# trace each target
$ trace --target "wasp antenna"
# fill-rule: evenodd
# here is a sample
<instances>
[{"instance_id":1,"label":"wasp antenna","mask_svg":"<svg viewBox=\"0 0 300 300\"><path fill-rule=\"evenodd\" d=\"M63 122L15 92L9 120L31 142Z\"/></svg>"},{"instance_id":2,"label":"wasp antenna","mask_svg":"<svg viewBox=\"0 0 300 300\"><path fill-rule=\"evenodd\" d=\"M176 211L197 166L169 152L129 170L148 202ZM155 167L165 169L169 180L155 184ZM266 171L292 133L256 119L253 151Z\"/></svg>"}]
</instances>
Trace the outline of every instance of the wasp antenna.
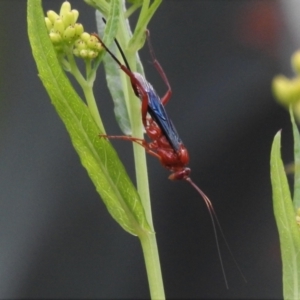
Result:
<instances>
[{"instance_id":1,"label":"wasp antenna","mask_svg":"<svg viewBox=\"0 0 300 300\"><path fill-rule=\"evenodd\" d=\"M210 200L202 190L192 181L190 177L188 177L184 179L189 182L200 195L203 199L208 209L209 214L212 222L215 239L216 244L217 248L218 255L221 266L222 271L225 283L227 289L229 289L227 278L225 271L224 264L223 266L223 261L220 248L219 241L216 228L215 219L215 217L219 228L220 226L220 225L217 218L216 218L216 214L215 214L213 206ZM223 234L221 230L222 236Z\"/></svg>"},{"instance_id":2,"label":"wasp antenna","mask_svg":"<svg viewBox=\"0 0 300 300\"><path fill-rule=\"evenodd\" d=\"M96 33L95 33L90 34L95 37L99 40L100 43L103 47L111 56L119 65L120 66L122 66L122 64L119 60L109 49L104 43L102 40Z\"/></svg>"},{"instance_id":3,"label":"wasp antenna","mask_svg":"<svg viewBox=\"0 0 300 300\"><path fill-rule=\"evenodd\" d=\"M227 240L223 231L220 223L211 201L201 189L192 181L190 177L188 177L184 179L189 182L193 187L200 195L203 199L208 209L212 223L216 242L218 254L226 286L228 290L228 288L227 277L226 276L222 258L217 234L216 225L216 223L220 231L222 237L231 256L233 260L235 265L239 272L245 283L247 283L247 280L240 268L227 241Z\"/></svg>"},{"instance_id":4,"label":"wasp antenna","mask_svg":"<svg viewBox=\"0 0 300 300\"><path fill-rule=\"evenodd\" d=\"M122 48L121 47L117 39L115 38L114 37L114 41L121 55L126 66L129 71L131 71L129 64L126 58ZM102 19L103 21L106 25L106 20L103 16Z\"/></svg>"},{"instance_id":5,"label":"wasp antenna","mask_svg":"<svg viewBox=\"0 0 300 300\"><path fill-rule=\"evenodd\" d=\"M126 58L122 48L121 47L117 39L114 39L116 45L121 55L126 66L129 71L131 71L129 64Z\"/></svg>"}]
</instances>

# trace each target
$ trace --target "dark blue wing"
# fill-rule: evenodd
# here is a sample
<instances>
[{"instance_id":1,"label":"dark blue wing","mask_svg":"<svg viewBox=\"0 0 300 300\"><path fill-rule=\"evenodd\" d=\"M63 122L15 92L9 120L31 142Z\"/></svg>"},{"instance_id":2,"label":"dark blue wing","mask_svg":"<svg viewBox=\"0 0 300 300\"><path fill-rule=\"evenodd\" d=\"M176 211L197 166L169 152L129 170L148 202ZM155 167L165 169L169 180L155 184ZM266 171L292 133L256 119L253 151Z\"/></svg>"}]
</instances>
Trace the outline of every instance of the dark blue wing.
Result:
<instances>
[{"instance_id":1,"label":"dark blue wing","mask_svg":"<svg viewBox=\"0 0 300 300\"><path fill-rule=\"evenodd\" d=\"M147 92L148 96L148 112L158 125L161 129L175 151L178 151L182 142L172 122L168 116L159 96L158 96L153 88Z\"/></svg>"},{"instance_id":2,"label":"dark blue wing","mask_svg":"<svg viewBox=\"0 0 300 300\"><path fill-rule=\"evenodd\" d=\"M172 122L168 116L159 96L158 96L156 92L152 86L141 74L134 72L135 77L140 83L143 89L148 95L148 112L155 121L162 131L168 140L170 144L176 152L178 151L182 142Z\"/></svg>"}]
</instances>

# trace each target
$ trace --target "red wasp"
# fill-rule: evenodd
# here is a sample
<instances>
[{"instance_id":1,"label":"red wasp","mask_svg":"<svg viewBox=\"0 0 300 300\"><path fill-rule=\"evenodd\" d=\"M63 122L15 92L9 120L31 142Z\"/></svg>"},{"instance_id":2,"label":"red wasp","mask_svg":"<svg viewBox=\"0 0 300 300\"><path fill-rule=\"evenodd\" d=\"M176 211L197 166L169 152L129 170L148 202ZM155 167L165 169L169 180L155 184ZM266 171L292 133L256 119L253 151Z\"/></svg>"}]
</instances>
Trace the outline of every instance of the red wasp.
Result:
<instances>
[{"instance_id":1,"label":"red wasp","mask_svg":"<svg viewBox=\"0 0 300 300\"><path fill-rule=\"evenodd\" d=\"M142 146L150 154L158 158L163 166L172 172L168 179L175 180L184 180L190 183L193 187L202 197L208 209L212 221L215 238L220 262L226 286L228 288L227 280L224 268L220 250L215 221L220 229L221 234L232 257L237 267L245 281L246 281L235 260L224 235L210 199L205 194L190 178L191 169L186 167L189 161L189 157L188 152L177 132L172 122L168 116L164 107L169 100L172 94L172 90L167 77L164 72L154 53L150 40L150 32L146 30L147 41L150 53L155 67L165 83L168 89L165 95L161 99L157 94L151 84L140 74L136 72L132 72L124 54L117 40L115 42L119 50L124 61L125 65L121 63L117 57L110 51L97 34L93 34L99 41L105 49L127 75L130 79L132 87L136 96L140 98L141 105L142 120L146 133L152 142L129 136L121 136L99 135L102 137L113 139L121 139L134 142Z\"/></svg>"},{"instance_id":2,"label":"red wasp","mask_svg":"<svg viewBox=\"0 0 300 300\"><path fill-rule=\"evenodd\" d=\"M168 80L161 66L155 57L153 49L149 39L149 30L146 31L148 44L154 65L163 79L169 89L164 96L160 98L150 83L140 74L136 72L132 72L129 66L124 54L117 41L115 41L120 51L125 63L125 66L121 63L96 34L92 34L98 38L101 44L112 57L119 65L122 70L129 76L135 95L141 99L142 103L141 109L142 115L142 121L147 134L152 141L148 143L145 140L127 136L111 136L101 135L101 137L124 139L138 143L150 154L158 158L163 166L170 170L172 173L168 178L172 180L184 180L191 181L189 175L191 170L185 166L189 163L189 157L187 149L183 144L172 122L168 116L164 107L169 100L172 94L172 91Z\"/></svg>"}]
</instances>

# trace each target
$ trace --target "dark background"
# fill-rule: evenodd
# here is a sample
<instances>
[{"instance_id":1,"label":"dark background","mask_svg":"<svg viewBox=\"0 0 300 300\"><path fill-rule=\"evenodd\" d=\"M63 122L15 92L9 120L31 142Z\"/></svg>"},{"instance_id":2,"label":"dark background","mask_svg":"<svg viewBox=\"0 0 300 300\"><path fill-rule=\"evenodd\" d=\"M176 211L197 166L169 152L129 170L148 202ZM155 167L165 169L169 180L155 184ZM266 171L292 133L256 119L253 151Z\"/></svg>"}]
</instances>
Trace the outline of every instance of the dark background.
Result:
<instances>
[{"instance_id":1,"label":"dark background","mask_svg":"<svg viewBox=\"0 0 300 300\"><path fill-rule=\"evenodd\" d=\"M165 0L149 24L155 51L172 85L173 95L166 108L190 153L192 177L212 200L229 244L248 282L244 283L222 241L221 247L230 289L226 290L219 262L210 219L202 200L186 182L172 182L167 179L169 174L155 158L148 157L148 161L153 213L167 298L260 299L282 299L281 262L278 235L273 215L269 168L270 147L274 136L279 129L283 129L283 153L285 162L292 162L291 130L287 112L275 102L271 94L271 80L275 74L289 70L288 58L296 47L285 23L286 17L277 1L238 1L216 0L211 1ZM39 79L28 41L26 19L26 0L0 0L0 254L0 298L95 298L99 299L148 298L149 293L142 252L138 239L128 234L111 218L72 148L69 137ZM96 82L95 91L107 131L112 134L120 134L113 115L113 109L101 71ZM72 7L80 11L79 20L89 32L95 32L94 10L83 2L72 0ZM148 79L162 96L166 89L161 79L151 64L146 47L141 54ZM129 173L134 181L134 171L130 144L116 140L115 144ZM51 9L58 11L62 1L43 1L45 11Z\"/></svg>"}]
</instances>

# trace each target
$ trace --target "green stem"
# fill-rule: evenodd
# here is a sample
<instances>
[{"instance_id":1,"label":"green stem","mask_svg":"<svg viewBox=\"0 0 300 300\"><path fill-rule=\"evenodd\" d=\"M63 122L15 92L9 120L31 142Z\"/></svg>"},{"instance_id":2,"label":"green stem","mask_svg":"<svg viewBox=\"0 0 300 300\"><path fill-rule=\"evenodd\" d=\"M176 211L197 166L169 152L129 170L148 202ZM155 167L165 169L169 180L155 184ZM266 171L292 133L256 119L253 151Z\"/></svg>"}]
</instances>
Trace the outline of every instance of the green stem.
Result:
<instances>
[{"instance_id":1,"label":"green stem","mask_svg":"<svg viewBox=\"0 0 300 300\"><path fill-rule=\"evenodd\" d=\"M152 214L151 209L151 203L149 187L149 182L145 150L139 145L133 142L133 147L135 167L137 187L138 192L139 192L149 225L153 228ZM127 105L131 122L132 130L132 136L139 138L144 138L144 130L142 122L141 113L141 101L136 97L134 93L127 75L124 73L122 78L127 81ZM125 54L133 72L137 71L136 70L136 54L125 50ZM123 25L125 26L120 26L121 34L124 38L126 35L125 30L127 26ZM127 32L127 43L130 37Z\"/></svg>"},{"instance_id":2,"label":"green stem","mask_svg":"<svg viewBox=\"0 0 300 300\"><path fill-rule=\"evenodd\" d=\"M163 285L162 275L159 261L159 257L155 234L144 233L139 236L143 251L146 267L148 278L150 292L151 298L156 300L165 299L165 295Z\"/></svg>"},{"instance_id":3,"label":"green stem","mask_svg":"<svg viewBox=\"0 0 300 300\"><path fill-rule=\"evenodd\" d=\"M150 234L143 232L139 237L142 245L148 280L151 297L151 299L165 299L164 289L159 257L157 243L155 234ZM153 225L150 194L149 189L149 183L146 158L145 150L139 145L133 143L134 156L137 187L144 208L148 223L154 231ZM134 94L130 84L128 84L127 87L129 103L128 107L132 126L132 136L139 138L143 138L143 126L141 116L141 102ZM135 54L130 54L127 56L130 66L134 66L134 70L136 65L135 60Z\"/></svg>"},{"instance_id":4,"label":"green stem","mask_svg":"<svg viewBox=\"0 0 300 300\"><path fill-rule=\"evenodd\" d=\"M78 68L72 52L72 49L66 47L65 52L67 56L71 71L72 74L80 85L81 86L83 87L86 83L86 81L84 77L82 75Z\"/></svg>"},{"instance_id":5,"label":"green stem","mask_svg":"<svg viewBox=\"0 0 300 300\"><path fill-rule=\"evenodd\" d=\"M104 125L103 125L98 108L96 102L93 91L92 87L93 87L94 78L93 78L88 81L85 80L77 66L74 56L71 50L69 48L67 52L66 50L68 61L70 65L72 75L73 75L82 88L84 93L87 104L92 116L98 127L101 133L105 133ZM91 70L91 63L90 61L86 61L86 67L87 77Z\"/></svg>"},{"instance_id":6,"label":"green stem","mask_svg":"<svg viewBox=\"0 0 300 300\"><path fill-rule=\"evenodd\" d=\"M144 0L142 6L138 20L136 27L137 28L139 28L141 25L141 23L145 17L147 13L148 8L150 4L150 0Z\"/></svg>"},{"instance_id":7,"label":"green stem","mask_svg":"<svg viewBox=\"0 0 300 300\"><path fill-rule=\"evenodd\" d=\"M149 225L153 228L152 214L151 209L151 202L149 188L149 183L145 150L139 145L133 142L133 147L135 167L137 187L138 192L139 192ZM141 102L135 95L132 89L131 84L126 74L122 73L121 77L122 79L122 83L126 96L126 103L131 123L133 137L142 138L144 137L143 132L144 128L143 127L141 116ZM130 39L129 33L128 33L125 19L121 17L121 24L119 28L118 39L121 45L127 45ZM123 47L124 52L130 66L133 72L137 71L136 70L136 54L127 50L126 47Z\"/></svg>"},{"instance_id":8,"label":"green stem","mask_svg":"<svg viewBox=\"0 0 300 300\"><path fill-rule=\"evenodd\" d=\"M143 206L145 210L146 216L149 224L154 231L153 224L152 215L150 194L149 187L149 182L147 166L146 155L145 150L139 145L133 142L134 159L135 163L135 167L137 186L138 191L140 195ZM141 114L141 103L139 99L137 99L133 92L132 87L129 91L130 103L130 113L132 128L132 136L139 138L144 138L142 121Z\"/></svg>"},{"instance_id":9,"label":"green stem","mask_svg":"<svg viewBox=\"0 0 300 300\"><path fill-rule=\"evenodd\" d=\"M151 299L165 299L164 289L158 251L156 239L156 235L144 231L137 233L142 246L145 262L151 297ZM133 147L135 167L137 188L141 199L148 223L154 232L152 217L150 197L148 176L145 150L139 145L133 142ZM141 101L135 96L128 75L121 71L121 81L131 125L132 132L132 136L138 138L143 138L143 132L144 130L141 115ZM137 68L136 49L132 50L128 50L128 45L131 38L131 34L126 22L126 11L119 19L120 23L117 35L117 39L123 50L132 71L135 72ZM143 14L146 15L150 0L146 0L146 5L143 1ZM133 7L132 10L127 11L127 15L133 12ZM120 56L119 52L116 56ZM88 76L92 76L91 72Z\"/></svg>"},{"instance_id":10,"label":"green stem","mask_svg":"<svg viewBox=\"0 0 300 300\"><path fill-rule=\"evenodd\" d=\"M158 249L155 234L150 234L143 232L139 236L143 250L149 286L151 295L151 299L165 299L164 289L159 258ZM146 214L147 220L154 232L152 216L148 174L145 150L139 145L133 142L133 147L135 166L137 188ZM141 102L135 95L132 89L131 84L126 74L122 74L121 76L125 94L126 94L126 102L132 126L132 136L139 138L143 138L143 127L141 115ZM119 28L118 38L121 45L128 45L130 37L125 24L125 19L121 19L121 24ZM123 47L128 62L133 72L136 71L136 54L130 51L126 51L126 47Z\"/></svg>"},{"instance_id":11,"label":"green stem","mask_svg":"<svg viewBox=\"0 0 300 300\"><path fill-rule=\"evenodd\" d=\"M128 9L127 10L124 14L125 19L129 18L141 5L142 4L136 3L134 4Z\"/></svg>"},{"instance_id":12,"label":"green stem","mask_svg":"<svg viewBox=\"0 0 300 300\"><path fill-rule=\"evenodd\" d=\"M88 78L92 71L92 64L90 59L86 59L85 61L86 69L86 78ZM93 85L93 81L91 82L92 84L90 85ZM88 79L87 80L88 82Z\"/></svg>"},{"instance_id":13,"label":"green stem","mask_svg":"<svg viewBox=\"0 0 300 300\"><path fill-rule=\"evenodd\" d=\"M105 131L104 126L100 117L100 115L96 102L93 91L91 86L87 84L86 84L82 87L87 103L87 104L93 118L97 125L99 129L102 134L105 134Z\"/></svg>"}]
</instances>

